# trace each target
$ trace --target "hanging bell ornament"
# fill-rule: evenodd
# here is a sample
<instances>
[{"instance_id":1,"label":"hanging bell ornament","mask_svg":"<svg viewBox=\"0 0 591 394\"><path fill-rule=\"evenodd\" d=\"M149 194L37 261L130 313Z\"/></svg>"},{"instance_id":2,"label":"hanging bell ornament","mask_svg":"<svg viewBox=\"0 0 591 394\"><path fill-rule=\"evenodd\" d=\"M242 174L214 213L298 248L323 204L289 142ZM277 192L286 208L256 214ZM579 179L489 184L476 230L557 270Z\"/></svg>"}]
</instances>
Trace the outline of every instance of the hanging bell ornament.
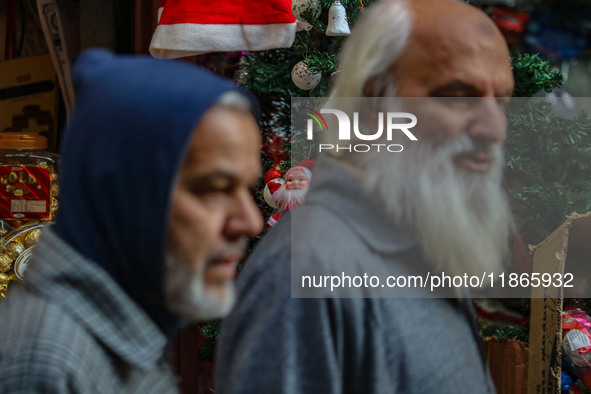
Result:
<instances>
[{"instance_id":1,"label":"hanging bell ornament","mask_svg":"<svg viewBox=\"0 0 591 394\"><path fill-rule=\"evenodd\" d=\"M303 90L310 90L316 87L319 83L322 77L322 73L311 73L304 62L305 61L300 61L294 65L291 73L291 77L294 84L299 88Z\"/></svg>"},{"instance_id":2,"label":"hanging bell ornament","mask_svg":"<svg viewBox=\"0 0 591 394\"><path fill-rule=\"evenodd\" d=\"M345 7L341 4L339 0L336 0L331 6L329 10L328 27L327 25L326 36L345 36L351 34L351 32L348 23Z\"/></svg>"}]
</instances>

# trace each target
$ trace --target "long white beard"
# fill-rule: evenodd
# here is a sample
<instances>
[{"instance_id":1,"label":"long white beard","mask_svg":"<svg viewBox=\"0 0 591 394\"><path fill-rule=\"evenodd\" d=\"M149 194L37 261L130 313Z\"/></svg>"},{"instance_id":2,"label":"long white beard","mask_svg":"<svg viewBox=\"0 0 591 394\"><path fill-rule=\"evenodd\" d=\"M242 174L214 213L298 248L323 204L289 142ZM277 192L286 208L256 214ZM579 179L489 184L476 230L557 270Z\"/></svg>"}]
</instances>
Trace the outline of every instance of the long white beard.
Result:
<instances>
[{"instance_id":1,"label":"long white beard","mask_svg":"<svg viewBox=\"0 0 591 394\"><path fill-rule=\"evenodd\" d=\"M193 271L190 267L190 265L169 253L167 253L166 260L165 291L168 308L177 316L189 322L202 322L224 317L229 313L234 304L235 298L234 285L233 280L228 280L223 283L224 288L223 296L218 296L207 291L204 281L204 274L207 264L199 264L197 271Z\"/></svg>"},{"instance_id":2,"label":"long white beard","mask_svg":"<svg viewBox=\"0 0 591 394\"><path fill-rule=\"evenodd\" d=\"M287 190L285 184L282 184L280 188L272 195L274 199L278 208L284 211L287 211L301 204L305 201L305 197L309 188L293 190Z\"/></svg>"},{"instance_id":3,"label":"long white beard","mask_svg":"<svg viewBox=\"0 0 591 394\"><path fill-rule=\"evenodd\" d=\"M485 272L500 272L510 253L510 237L514 229L510 206L501 185L503 156L501 145L477 146L467 135L452 141L438 144L425 140L405 144L404 151L400 153L387 153L365 154L361 160L363 172L362 184L384 203L387 211L395 220L412 233L419 243L424 256L439 270L456 274L481 275ZM474 173L456 167L452 159L456 154L477 149L487 151L493 158L493 164L488 174Z\"/></svg>"}]
</instances>

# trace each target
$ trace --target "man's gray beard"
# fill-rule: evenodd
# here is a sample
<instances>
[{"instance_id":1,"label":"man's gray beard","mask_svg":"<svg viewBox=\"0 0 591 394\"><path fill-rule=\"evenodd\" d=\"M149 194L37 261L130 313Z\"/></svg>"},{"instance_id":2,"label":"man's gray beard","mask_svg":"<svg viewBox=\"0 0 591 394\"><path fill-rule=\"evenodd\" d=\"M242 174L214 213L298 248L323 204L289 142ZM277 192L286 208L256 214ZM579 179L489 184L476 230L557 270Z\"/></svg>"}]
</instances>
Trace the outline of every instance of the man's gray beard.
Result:
<instances>
[{"instance_id":1,"label":"man's gray beard","mask_svg":"<svg viewBox=\"0 0 591 394\"><path fill-rule=\"evenodd\" d=\"M204 274L207 264L201 264L197 271L191 270L190 265L167 252L165 264L165 291L167 306L173 314L189 322L202 322L224 317L230 312L235 300L234 283L231 279L224 282L225 294L222 298L208 292L204 283Z\"/></svg>"},{"instance_id":2,"label":"man's gray beard","mask_svg":"<svg viewBox=\"0 0 591 394\"><path fill-rule=\"evenodd\" d=\"M282 184L280 188L274 193L273 197L275 201L278 208L282 210L287 211L301 204L305 201L305 197L309 188L293 190L287 190L285 184Z\"/></svg>"},{"instance_id":3,"label":"man's gray beard","mask_svg":"<svg viewBox=\"0 0 591 394\"><path fill-rule=\"evenodd\" d=\"M501 186L503 155L501 145L477 146L467 135L452 141L438 144L425 140L405 144L403 153L384 152L364 155L361 161L363 185L383 202L388 213L416 238L426 259L436 269L458 275L481 275L485 272L500 272L511 251L509 240L515 227L509 203ZM489 173L475 173L456 167L453 160L457 153L475 150L486 150L494 159Z\"/></svg>"}]
</instances>

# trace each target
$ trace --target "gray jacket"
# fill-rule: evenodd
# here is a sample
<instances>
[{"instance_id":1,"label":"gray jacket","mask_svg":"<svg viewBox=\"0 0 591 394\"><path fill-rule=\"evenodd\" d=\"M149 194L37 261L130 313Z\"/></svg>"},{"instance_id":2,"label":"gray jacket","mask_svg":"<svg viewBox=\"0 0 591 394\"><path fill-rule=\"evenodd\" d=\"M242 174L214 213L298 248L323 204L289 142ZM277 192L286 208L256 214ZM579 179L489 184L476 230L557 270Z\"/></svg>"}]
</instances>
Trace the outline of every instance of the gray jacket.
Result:
<instances>
[{"instance_id":1,"label":"gray jacket","mask_svg":"<svg viewBox=\"0 0 591 394\"><path fill-rule=\"evenodd\" d=\"M37 247L22 284L14 284L9 289L6 300L0 301L0 393L172 393L177 392L176 381L165 356L166 338L148 317L116 284L101 268L86 260L49 230L45 229Z\"/></svg>"},{"instance_id":2,"label":"gray jacket","mask_svg":"<svg viewBox=\"0 0 591 394\"><path fill-rule=\"evenodd\" d=\"M299 283L298 277L292 284L293 276L318 266L325 267L332 262L333 273L361 265L370 268L380 266L401 267L414 258L419 258L416 245L387 218L378 202L336 163L327 160L316 165L314 178L306 203L281 219L277 225L258 245L238 277L236 306L230 316L223 321L216 360L216 393L469 393L492 393L494 388L479 347L479 340L470 301L452 298L398 298L374 297L369 293L353 293L327 297L328 291L307 294L307 298L292 298Z\"/></svg>"}]
</instances>

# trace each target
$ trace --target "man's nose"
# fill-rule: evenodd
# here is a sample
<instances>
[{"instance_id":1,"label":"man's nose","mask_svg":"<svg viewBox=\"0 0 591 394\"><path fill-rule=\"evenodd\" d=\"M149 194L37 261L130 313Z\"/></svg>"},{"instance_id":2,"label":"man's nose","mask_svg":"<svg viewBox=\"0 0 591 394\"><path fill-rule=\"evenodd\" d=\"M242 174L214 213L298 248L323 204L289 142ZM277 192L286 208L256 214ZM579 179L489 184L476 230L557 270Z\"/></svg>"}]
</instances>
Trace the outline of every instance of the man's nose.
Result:
<instances>
[{"instance_id":1,"label":"man's nose","mask_svg":"<svg viewBox=\"0 0 591 394\"><path fill-rule=\"evenodd\" d=\"M481 98L481 102L475 106L470 125L467 133L474 139L491 143L501 143L505 140L507 128L505 111L496 98L489 97Z\"/></svg>"},{"instance_id":2,"label":"man's nose","mask_svg":"<svg viewBox=\"0 0 591 394\"><path fill-rule=\"evenodd\" d=\"M260 212L250 194L246 189L237 199L229 215L225 229L225 234L228 238L245 237L251 237L259 234L263 228L263 220Z\"/></svg>"}]
</instances>

